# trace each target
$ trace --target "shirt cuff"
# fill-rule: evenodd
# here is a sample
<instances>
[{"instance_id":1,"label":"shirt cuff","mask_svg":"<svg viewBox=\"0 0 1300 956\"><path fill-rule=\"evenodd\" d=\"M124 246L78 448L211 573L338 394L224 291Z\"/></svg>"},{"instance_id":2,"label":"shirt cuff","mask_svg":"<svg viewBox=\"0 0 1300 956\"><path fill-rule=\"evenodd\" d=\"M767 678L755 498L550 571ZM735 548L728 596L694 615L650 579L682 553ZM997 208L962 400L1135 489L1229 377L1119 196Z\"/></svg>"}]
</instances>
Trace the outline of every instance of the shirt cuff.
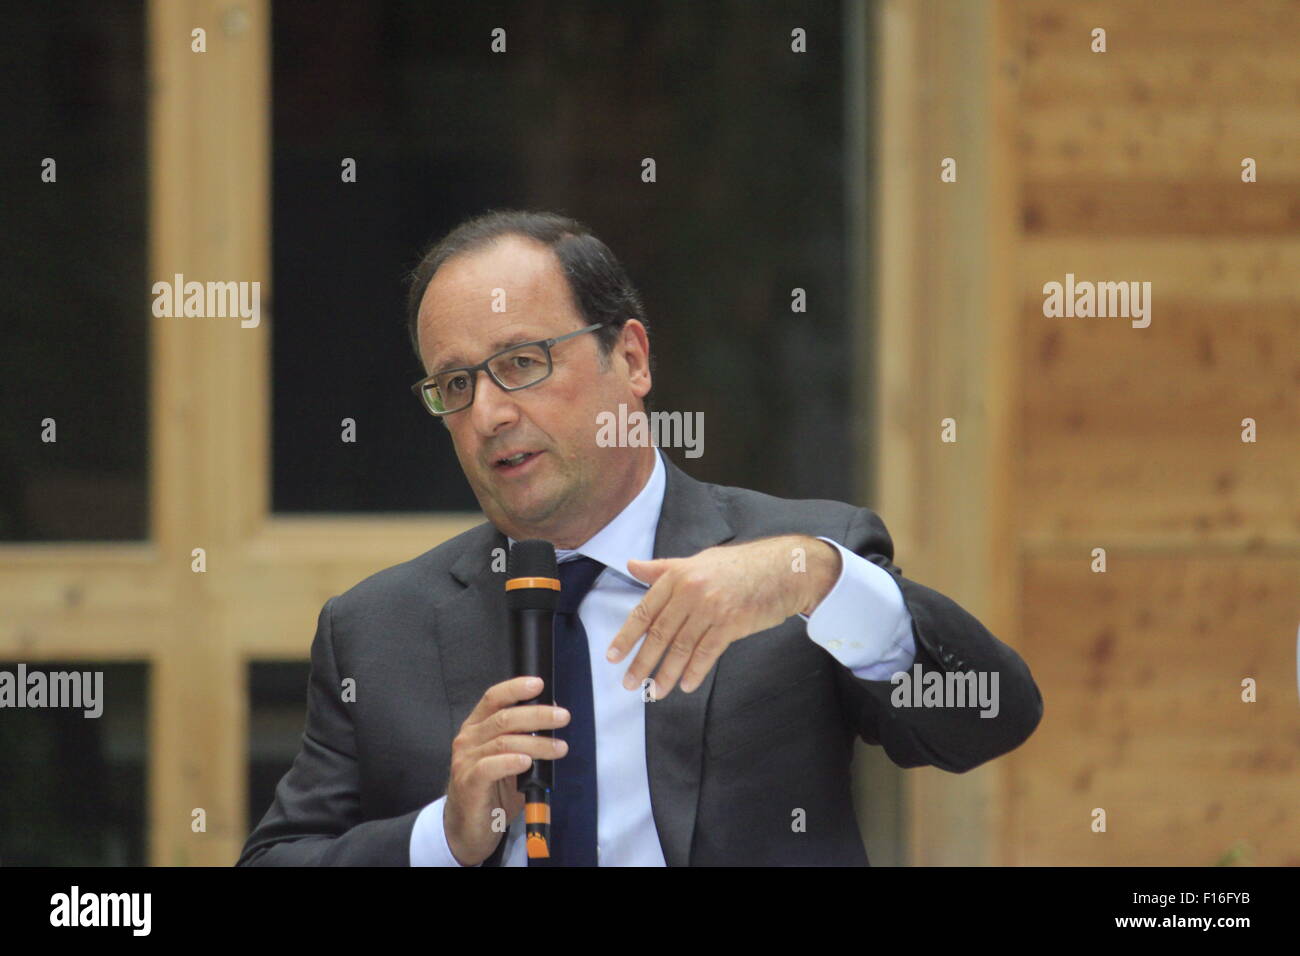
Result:
<instances>
[{"instance_id":1,"label":"shirt cuff","mask_svg":"<svg viewBox=\"0 0 1300 956\"><path fill-rule=\"evenodd\" d=\"M808 637L826 650L860 679L884 681L899 671L907 671L913 664L916 656L911 617L896 581L887 571L829 538L819 537L839 550L841 557L841 573L835 585L809 616L799 615L807 624Z\"/></svg>"},{"instance_id":2,"label":"shirt cuff","mask_svg":"<svg viewBox=\"0 0 1300 956\"><path fill-rule=\"evenodd\" d=\"M446 795L429 804L418 814L412 830L409 848L410 866L464 867L455 857L446 840L443 817L446 800Z\"/></svg>"}]
</instances>

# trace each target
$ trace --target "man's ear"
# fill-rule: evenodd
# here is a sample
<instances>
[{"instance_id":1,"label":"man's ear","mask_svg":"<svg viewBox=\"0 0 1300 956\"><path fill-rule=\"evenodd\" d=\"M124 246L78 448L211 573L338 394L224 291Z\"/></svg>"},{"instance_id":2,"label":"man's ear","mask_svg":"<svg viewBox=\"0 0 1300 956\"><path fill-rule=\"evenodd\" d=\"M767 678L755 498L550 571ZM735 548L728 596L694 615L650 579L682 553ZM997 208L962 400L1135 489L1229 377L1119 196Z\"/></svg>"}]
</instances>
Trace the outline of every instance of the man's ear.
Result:
<instances>
[{"instance_id":1,"label":"man's ear","mask_svg":"<svg viewBox=\"0 0 1300 956\"><path fill-rule=\"evenodd\" d=\"M637 396L642 397L649 392L652 386L648 335L643 324L638 319L630 318L624 324L619 345L620 354L629 369L629 379Z\"/></svg>"}]
</instances>

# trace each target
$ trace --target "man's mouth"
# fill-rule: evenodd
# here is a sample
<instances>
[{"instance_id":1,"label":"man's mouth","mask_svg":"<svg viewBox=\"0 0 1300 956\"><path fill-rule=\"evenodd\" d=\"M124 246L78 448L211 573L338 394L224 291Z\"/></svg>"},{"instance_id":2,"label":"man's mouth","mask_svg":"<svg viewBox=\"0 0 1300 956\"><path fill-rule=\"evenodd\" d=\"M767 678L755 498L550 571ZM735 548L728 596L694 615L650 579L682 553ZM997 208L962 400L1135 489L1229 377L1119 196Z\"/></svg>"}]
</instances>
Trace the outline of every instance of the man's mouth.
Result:
<instances>
[{"instance_id":1,"label":"man's mouth","mask_svg":"<svg viewBox=\"0 0 1300 956\"><path fill-rule=\"evenodd\" d=\"M529 461L541 453L537 451L522 451L495 460L493 465L495 469L508 472L513 471L522 467Z\"/></svg>"}]
</instances>

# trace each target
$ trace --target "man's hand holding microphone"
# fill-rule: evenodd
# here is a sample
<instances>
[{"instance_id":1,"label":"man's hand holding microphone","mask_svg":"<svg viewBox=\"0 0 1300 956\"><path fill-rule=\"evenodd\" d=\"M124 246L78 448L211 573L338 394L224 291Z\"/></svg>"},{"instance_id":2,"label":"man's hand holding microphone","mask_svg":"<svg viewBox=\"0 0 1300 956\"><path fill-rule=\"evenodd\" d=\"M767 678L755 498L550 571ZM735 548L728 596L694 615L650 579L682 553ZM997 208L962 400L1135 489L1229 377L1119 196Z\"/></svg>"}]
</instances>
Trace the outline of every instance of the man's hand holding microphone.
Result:
<instances>
[{"instance_id":1,"label":"man's hand holding microphone","mask_svg":"<svg viewBox=\"0 0 1300 956\"><path fill-rule=\"evenodd\" d=\"M444 826L447 842L458 862L470 866L479 865L493 853L506 830L506 825L524 810L524 797L517 788L517 777L537 759L552 760L565 756L567 744L548 736L532 736L533 732L553 730L569 723L569 713L564 708L545 705L515 706L537 697L542 688L542 679L524 675L490 686L463 724L452 745L451 773L444 813Z\"/></svg>"}]
</instances>

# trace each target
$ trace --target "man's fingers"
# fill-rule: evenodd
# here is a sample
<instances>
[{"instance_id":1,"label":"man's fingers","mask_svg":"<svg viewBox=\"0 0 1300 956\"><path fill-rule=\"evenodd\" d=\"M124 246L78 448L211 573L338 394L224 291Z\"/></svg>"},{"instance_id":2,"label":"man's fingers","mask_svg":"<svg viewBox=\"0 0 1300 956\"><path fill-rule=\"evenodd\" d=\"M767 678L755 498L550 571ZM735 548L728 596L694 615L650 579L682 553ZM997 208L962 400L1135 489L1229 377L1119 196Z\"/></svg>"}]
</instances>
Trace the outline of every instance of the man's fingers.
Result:
<instances>
[{"instance_id":1,"label":"man's fingers","mask_svg":"<svg viewBox=\"0 0 1300 956\"><path fill-rule=\"evenodd\" d=\"M633 609L612 641L606 656L612 663L621 660L647 630L648 627L668 601L672 592L672 577L666 576L657 580L642 599Z\"/></svg>"},{"instance_id":2,"label":"man's fingers","mask_svg":"<svg viewBox=\"0 0 1300 956\"><path fill-rule=\"evenodd\" d=\"M461 735L464 741L475 748L501 735L528 733L544 730L550 730L567 725L571 715L565 708L546 705L520 705L500 708L475 724L466 723Z\"/></svg>"},{"instance_id":3,"label":"man's fingers","mask_svg":"<svg viewBox=\"0 0 1300 956\"><path fill-rule=\"evenodd\" d=\"M478 862L485 858L500 836L491 832L493 817L499 807L509 819L517 815L522 798L518 793L515 778L530 767L534 759L558 759L568 752L562 741L530 733L560 727L569 721L569 713L563 708L535 704L519 706L519 702L535 698L543 686L537 677L518 677L493 685L484 693L454 739L451 778L444 818L448 845L459 862ZM508 803L502 807L501 792L506 792Z\"/></svg>"},{"instance_id":4,"label":"man's fingers","mask_svg":"<svg viewBox=\"0 0 1300 956\"><path fill-rule=\"evenodd\" d=\"M492 714L501 709L535 697L541 692L543 685L540 677L523 676L510 679L491 686L480 699L467 719L466 723L480 723Z\"/></svg>"},{"instance_id":5,"label":"man's fingers","mask_svg":"<svg viewBox=\"0 0 1300 956\"><path fill-rule=\"evenodd\" d=\"M563 740L542 736L534 736L530 734L503 734L485 742L471 754L472 759L485 760L498 755L523 754L535 759L558 760L568 753L567 745Z\"/></svg>"},{"instance_id":6,"label":"man's fingers","mask_svg":"<svg viewBox=\"0 0 1300 956\"><path fill-rule=\"evenodd\" d=\"M654 671L662 656L681 656L682 667L689 659L694 647L676 643L686 622L689 611L686 601L680 598L675 601L668 601L649 622L645 631L646 637L623 679L623 686L630 690L635 689Z\"/></svg>"},{"instance_id":7,"label":"man's fingers","mask_svg":"<svg viewBox=\"0 0 1300 956\"><path fill-rule=\"evenodd\" d=\"M527 769L532 764L532 758L526 755L515 753L485 757L478 761L471 772L469 784L476 789L489 787L493 783L517 775Z\"/></svg>"},{"instance_id":8,"label":"man's fingers","mask_svg":"<svg viewBox=\"0 0 1300 956\"><path fill-rule=\"evenodd\" d=\"M706 621L698 624L690 619L680 631L654 675L654 694L659 701L665 698L677 684L678 680L697 660L702 642L710 631L711 623ZM677 651L678 645L691 648L689 654Z\"/></svg>"},{"instance_id":9,"label":"man's fingers","mask_svg":"<svg viewBox=\"0 0 1300 956\"><path fill-rule=\"evenodd\" d=\"M627 570L637 579L648 585L654 584L659 578L673 567L674 562L682 559L654 559L646 560L632 559L627 562ZM634 569L633 565L639 566Z\"/></svg>"},{"instance_id":10,"label":"man's fingers","mask_svg":"<svg viewBox=\"0 0 1300 956\"><path fill-rule=\"evenodd\" d=\"M682 676L681 685L683 691L689 693L699 686L732 640L723 628L713 627L703 634L697 643L695 650Z\"/></svg>"}]
</instances>

